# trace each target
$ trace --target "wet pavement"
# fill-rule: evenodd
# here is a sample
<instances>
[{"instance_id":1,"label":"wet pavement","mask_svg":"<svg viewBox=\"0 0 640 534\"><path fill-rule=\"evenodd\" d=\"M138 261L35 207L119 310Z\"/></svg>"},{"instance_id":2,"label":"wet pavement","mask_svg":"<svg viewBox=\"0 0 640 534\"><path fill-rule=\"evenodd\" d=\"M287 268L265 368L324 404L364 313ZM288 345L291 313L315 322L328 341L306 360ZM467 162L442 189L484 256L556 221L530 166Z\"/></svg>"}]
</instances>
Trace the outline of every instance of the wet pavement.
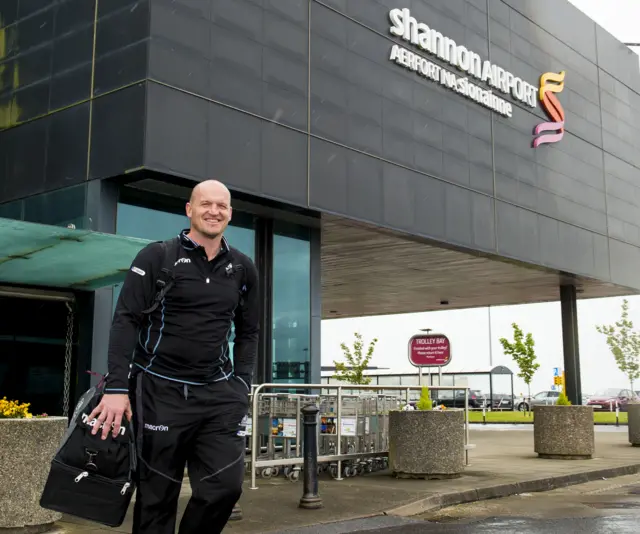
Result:
<instances>
[{"instance_id":1,"label":"wet pavement","mask_svg":"<svg viewBox=\"0 0 640 534\"><path fill-rule=\"evenodd\" d=\"M426 520L427 524L415 524L401 530L394 528L367 530L368 534L402 532L411 533L450 533L463 534L472 533L485 534L506 532L540 534L555 533L606 534L615 532L622 534L640 532L640 475L631 475L610 480L602 480L542 493L518 495L502 499L468 504L445 509L415 518Z\"/></svg>"},{"instance_id":2,"label":"wet pavement","mask_svg":"<svg viewBox=\"0 0 640 534\"><path fill-rule=\"evenodd\" d=\"M620 517L607 517L605 518L589 518L554 520L529 520L525 519L489 520L468 525L444 525L422 524L405 525L387 528L361 531L367 534L481 534L496 534L500 533L519 534L633 534L639 533L638 518Z\"/></svg>"},{"instance_id":3,"label":"wet pavement","mask_svg":"<svg viewBox=\"0 0 640 534\"><path fill-rule=\"evenodd\" d=\"M636 533L640 531L640 475L632 475L609 480L601 480L543 493L517 495L506 498L451 507L409 519L386 516L293 530L285 531L280 534L344 534L348 533L389 534L495 534L503 533L522 534L604 534L615 533L619 534Z\"/></svg>"},{"instance_id":4,"label":"wet pavement","mask_svg":"<svg viewBox=\"0 0 640 534\"><path fill-rule=\"evenodd\" d=\"M445 504L475 501L531 491L545 490L597 479L603 476L617 476L640 472L640 450L629 445L626 429L596 431L596 456L591 460L562 461L538 459L533 451L533 431L502 428L483 429L473 428L470 441L477 446L470 453L470 464L459 479L426 481L394 479L383 471L335 482L328 475L320 477L319 486L325 508L315 511L298 509L298 503L302 493L302 481L291 483L283 477L258 480L258 489L250 490L248 479L241 501L245 519L230 524L225 531L231 534L260 534L287 531L309 534L340 534L348 532L373 532L401 526L406 530L391 530L391 532L422 532L408 529L431 528L424 532L457 532L445 529L453 526L447 518L445 524L426 524L423 516L417 524L415 516ZM112 529L67 516L57 525L69 534L102 534L106 531L124 533L131 532L131 509L123 526ZM183 486L179 504L179 515L184 510L191 493L187 478ZM484 514L475 507L471 517L486 522L504 512ZM600 510L609 515L624 515L624 510ZM554 519L550 514L533 519ZM512 522L509 532L529 532L525 530L513 530ZM484 500L483 505L499 502ZM462 517L457 527L462 528L464 522ZM526 505L531 509L533 500Z\"/></svg>"}]
</instances>

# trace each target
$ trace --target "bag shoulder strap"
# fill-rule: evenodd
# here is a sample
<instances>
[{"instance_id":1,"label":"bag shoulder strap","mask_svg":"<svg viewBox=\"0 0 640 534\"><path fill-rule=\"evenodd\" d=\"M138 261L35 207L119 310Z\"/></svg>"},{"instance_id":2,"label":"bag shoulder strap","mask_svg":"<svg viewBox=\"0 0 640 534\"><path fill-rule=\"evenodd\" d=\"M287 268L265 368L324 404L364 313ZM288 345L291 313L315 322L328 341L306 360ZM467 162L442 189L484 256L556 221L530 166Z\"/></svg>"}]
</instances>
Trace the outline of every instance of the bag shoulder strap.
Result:
<instances>
[{"instance_id":1,"label":"bag shoulder strap","mask_svg":"<svg viewBox=\"0 0 640 534\"><path fill-rule=\"evenodd\" d=\"M240 283L239 287L240 299L239 304L241 307L244 303L244 298L246 294L247 290L246 283L247 285L247 275L246 268L239 258L234 252L236 252L236 249L231 248L231 252L233 255L233 263L235 263L234 269L236 272L240 272Z\"/></svg>"},{"instance_id":2,"label":"bag shoulder strap","mask_svg":"<svg viewBox=\"0 0 640 534\"><path fill-rule=\"evenodd\" d=\"M174 265L178 258L180 244L179 237L159 242L162 246L163 252L161 268L155 283L157 291L149 308L142 311L143 315L148 315L154 312L165 297L167 293L173 286L175 282L173 272Z\"/></svg>"}]
</instances>

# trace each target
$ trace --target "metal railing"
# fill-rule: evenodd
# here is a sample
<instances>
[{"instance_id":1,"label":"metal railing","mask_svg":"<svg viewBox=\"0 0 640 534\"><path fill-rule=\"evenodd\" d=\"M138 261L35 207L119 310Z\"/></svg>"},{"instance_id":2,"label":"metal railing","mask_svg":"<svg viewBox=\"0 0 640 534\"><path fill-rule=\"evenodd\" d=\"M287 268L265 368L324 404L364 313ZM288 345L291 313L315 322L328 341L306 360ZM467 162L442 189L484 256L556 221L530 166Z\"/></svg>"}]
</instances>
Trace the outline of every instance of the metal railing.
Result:
<instances>
[{"instance_id":1,"label":"metal railing","mask_svg":"<svg viewBox=\"0 0 640 534\"><path fill-rule=\"evenodd\" d=\"M267 389L278 389L283 390L292 389L299 390L336 391L337 397L336 410L336 454L320 456L317 461L328 462L337 462L337 480L341 480L342 462L346 460L365 457L373 454L377 455L381 453L344 453L341 449L342 426L341 420L343 389L374 392L391 391L404 391L406 404L410 403L410 392L414 390L421 390L423 386L419 385L412 386L380 385L364 385L300 384L267 383L252 386L251 399L251 417L252 421L251 432L250 462L251 484L250 489L257 489L256 482L258 468L285 465L302 465L304 461L301 457L277 459L258 460L258 454L260 449L259 442L259 400L261 396L261 392ZM469 450L475 447L469 443L469 411L468 404L470 388L458 386L429 386L429 391L457 391L464 390L464 417L465 435L464 442L465 464L469 465Z\"/></svg>"}]
</instances>

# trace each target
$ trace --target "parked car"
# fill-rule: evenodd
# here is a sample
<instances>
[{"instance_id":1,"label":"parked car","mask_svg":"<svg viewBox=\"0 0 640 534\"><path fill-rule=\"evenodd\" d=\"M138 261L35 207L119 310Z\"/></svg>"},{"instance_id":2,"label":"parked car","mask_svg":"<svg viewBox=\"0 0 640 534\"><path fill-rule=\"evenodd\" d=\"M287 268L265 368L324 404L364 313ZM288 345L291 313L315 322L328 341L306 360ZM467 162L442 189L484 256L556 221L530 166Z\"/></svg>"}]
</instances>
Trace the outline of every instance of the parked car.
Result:
<instances>
[{"instance_id":1,"label":"parked car","mask_svg":"<svg viewBox=\"0 0 640 534\"><path fill-rule=\"evenodd\" d=\"M494 393L492 397L486 395L487 408L491 407L491 409L496 410L513 410L514 403L512 395L499 393Z\"/></svg>"},{"instance_id":2,"label":"parked car","mask_svg":"<svg viewBox=\"0 0 640 534\"><path fill-rule=\"evenodd\" d=\"M448 408L464 408L464 391L455 391L455 396L453 391L433 391L437 393L434 400L435 404L444 406ZM480 390L469 390L468 407L472 409L475 408L482 408L484 401L484 396Z\"/></svg>"},{"instance_id":3,"label":"parked car","mask_svg":"<svg viewBox=\"0 0 640 534\"><path fill-rule=\"evenodd\" d=\"M635 394L632 390L617 388L608 388L597 392L591 397L587 403L587 406L592 406L596 410L605 410L614 411L618 405L620 411L627 411L627 403L635 398Z\"/></svg>"},{"instance_id":4,"label":"parked car","mask_svg":"<svg viewBox=\"0 0 640 534\"><path fill-rule=\"evenodd\" d=\"M538 393L531 397L531 401L530 404L526 397L519 399L516 403L516 409L519 411L529 411L531 407L538 405L551 405L556 403L560 393L559 391L546 390Z\"/></svg>"}]
</instances>

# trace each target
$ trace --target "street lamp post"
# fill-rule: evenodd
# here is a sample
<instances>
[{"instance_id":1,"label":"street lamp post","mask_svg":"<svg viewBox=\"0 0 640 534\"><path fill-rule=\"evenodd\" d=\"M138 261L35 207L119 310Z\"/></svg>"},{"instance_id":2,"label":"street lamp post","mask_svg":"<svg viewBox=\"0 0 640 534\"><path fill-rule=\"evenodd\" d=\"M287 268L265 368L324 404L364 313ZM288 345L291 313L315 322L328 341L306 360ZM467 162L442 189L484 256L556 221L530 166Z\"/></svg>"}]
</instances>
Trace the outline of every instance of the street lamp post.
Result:
<instances>
[{"instance_id":1,"label":"street lamp post","mask_svg":"<svg viewBox=\"0 0 640 534\"><path fill-rule=\"evenodd\" d=\"M423 372L423 371L422 367L419 367L419 385L422 386ZM431 383L431 369L432 368L428 367L428 384L430 387ZM428 334L433 330L430 328L423 328L419 330Z\"/></svg>"}]
</instances>

